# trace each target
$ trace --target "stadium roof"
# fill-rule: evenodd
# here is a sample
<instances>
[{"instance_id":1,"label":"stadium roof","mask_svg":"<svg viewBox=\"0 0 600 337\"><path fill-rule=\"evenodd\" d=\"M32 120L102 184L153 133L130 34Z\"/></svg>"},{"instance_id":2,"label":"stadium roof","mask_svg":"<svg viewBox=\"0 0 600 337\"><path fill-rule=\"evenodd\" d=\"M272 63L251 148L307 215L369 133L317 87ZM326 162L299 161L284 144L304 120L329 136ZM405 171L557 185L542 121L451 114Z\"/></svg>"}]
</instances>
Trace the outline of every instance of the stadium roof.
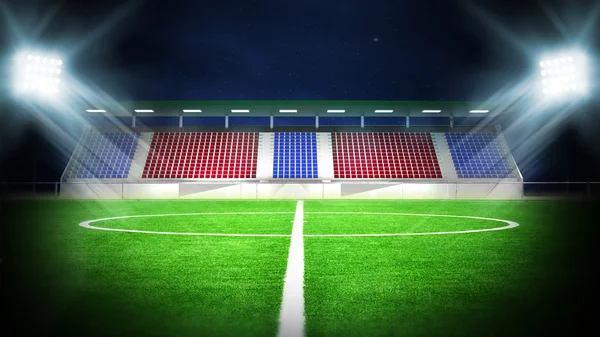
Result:
<instances>
[{"instance_id":1,"label":"stadium roof","mask_svg":"<svg viewBox=\"0 0 600 337\"><path fill-rule=\"evenodd\" d=\"M500 105L481 102L440 102L418 101L360 101L338 100L203 100L201 101L136 101L114 102L86 106L81 110L102 111L114 115L146 114L158 116L191 115L221 116L226 115L235 116L339 116L454 116L495 115L501 113Z\"/></svg>"}]
</instances>

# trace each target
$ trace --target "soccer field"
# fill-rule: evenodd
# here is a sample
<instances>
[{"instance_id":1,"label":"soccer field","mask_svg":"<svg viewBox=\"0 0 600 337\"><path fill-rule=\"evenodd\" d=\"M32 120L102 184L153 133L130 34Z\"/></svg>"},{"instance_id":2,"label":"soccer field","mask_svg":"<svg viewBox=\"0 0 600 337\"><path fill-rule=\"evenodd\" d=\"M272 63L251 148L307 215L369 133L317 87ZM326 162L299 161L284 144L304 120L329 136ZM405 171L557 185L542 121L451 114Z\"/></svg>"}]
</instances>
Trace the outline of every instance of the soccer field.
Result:
<instances>
[{"instance_id":1,"label":"soccer field","mask_svg":"<svg viewBox=\"0 0 600 337\"><path fill-rule=\"evenodd\" d=\"M298 221L298 201L16 201L4 203L1 220L12 228L3 232L7 259L3 259L4 288L9 291L15 318L34 321L39 324L18 327L27 332L48 331L50 335L103 336L276 336L278 332L293 226L304 225L299 239L304 244L304 332L306 336L414 336L529 335L539 333L538 324L550 315L546 309L556 300L555 289L565 273L564 253L567 248L561 220L561 204L556 201L303 201L302 221Z\"/></svg>"}]
</instances>

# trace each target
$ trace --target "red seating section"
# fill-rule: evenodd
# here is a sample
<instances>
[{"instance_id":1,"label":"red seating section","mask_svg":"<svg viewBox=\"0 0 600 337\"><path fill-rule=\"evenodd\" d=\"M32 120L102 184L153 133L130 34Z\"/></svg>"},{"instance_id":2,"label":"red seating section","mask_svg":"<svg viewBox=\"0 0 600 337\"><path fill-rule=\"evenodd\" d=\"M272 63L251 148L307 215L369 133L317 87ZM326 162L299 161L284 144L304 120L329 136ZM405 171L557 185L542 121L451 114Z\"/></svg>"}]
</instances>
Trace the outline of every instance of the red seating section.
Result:
<instances>
[{"instance_id":1,"label":"red seating section","mask_svg":"<svg viewBox=\"0 0 600 337\"><path fill-rule=\"evenodd\" d=\"M143 171L142 178L213 179L228 178L232 179L255 178L259 135L255 133L183 132L166 132L164 133L155 133L152 140L147 160Z\"/></svg>"},{"instance_id":2,"label":"red seating section","mask_svg":"<svg viewBox=\"0 0 600 337\"><path fill-rule=\"evenodd\" d=\"M389 178L395 179L416 178L443 178L440 169L431 135L427 133L332 133L334 174L335 178L348 179L366 179Z\"/></svg>"}]
</instances>

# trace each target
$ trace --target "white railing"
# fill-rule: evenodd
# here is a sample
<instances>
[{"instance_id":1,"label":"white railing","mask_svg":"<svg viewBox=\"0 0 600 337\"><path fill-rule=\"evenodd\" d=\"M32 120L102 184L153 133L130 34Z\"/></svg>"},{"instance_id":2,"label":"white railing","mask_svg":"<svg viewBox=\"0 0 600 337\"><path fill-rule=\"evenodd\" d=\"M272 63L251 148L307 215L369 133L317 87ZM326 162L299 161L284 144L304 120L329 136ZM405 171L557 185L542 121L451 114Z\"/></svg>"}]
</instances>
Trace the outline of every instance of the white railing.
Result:
<instances>
[{"instance_id":1,"label":"white railing","mask_svg":"<svg viewBox=\"0 0 600 337\"><path fill-rule=\"evenodd\" d=\"M82 139L90 132L91 128L89 125L82 133L79 138L76 145L75 149L71 155L67 164L61 176L60 180L61 182L65 181L65 176L69 169L74 157L78 154L78 151L82 145Z\"/></svg>"}]
</instances>

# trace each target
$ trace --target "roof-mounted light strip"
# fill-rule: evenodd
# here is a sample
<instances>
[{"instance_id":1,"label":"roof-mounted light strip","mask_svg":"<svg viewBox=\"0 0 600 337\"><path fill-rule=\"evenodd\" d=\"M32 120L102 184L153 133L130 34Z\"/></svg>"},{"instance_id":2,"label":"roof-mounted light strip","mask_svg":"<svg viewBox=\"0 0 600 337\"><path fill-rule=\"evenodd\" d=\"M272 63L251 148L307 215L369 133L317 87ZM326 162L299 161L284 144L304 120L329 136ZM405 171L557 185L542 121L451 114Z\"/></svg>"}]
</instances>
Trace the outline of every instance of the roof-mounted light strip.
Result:
<instances>
[{"instance_id":1,"label":"roof-mounted light strip","mask_svg":"<svg viewBox=\"0 0 600 337\"><path fill-rule=\"evenodd\" d=\"M440 110L423 110L422 113L432 113L432 114L436 113L440 113L442 111Z\"/></svg>"},{"instance_id":2,"label":"roof-mounted light strip","mask_svg":"<svg viewBox=\"0 0 600 337\"><path fill-rule=\"evenodd\" d=\"M91 110L86 110L86 112L93 113L105 113L106 111L107 110L95 109L89 109Z\"/></svg>"}]
</instances>

